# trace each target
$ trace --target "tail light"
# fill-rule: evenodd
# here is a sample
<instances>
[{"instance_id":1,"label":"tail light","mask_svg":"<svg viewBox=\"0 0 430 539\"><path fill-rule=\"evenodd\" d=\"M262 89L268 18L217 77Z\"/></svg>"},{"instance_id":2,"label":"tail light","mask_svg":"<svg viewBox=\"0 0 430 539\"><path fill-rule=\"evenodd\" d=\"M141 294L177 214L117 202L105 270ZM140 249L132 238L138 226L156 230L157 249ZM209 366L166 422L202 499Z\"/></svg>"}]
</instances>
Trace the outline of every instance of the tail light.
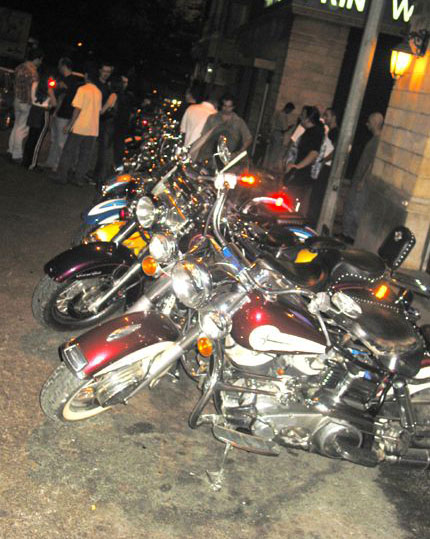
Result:
<instances>
[{"instance_id":1,"label":"tail light","mask_svg":"<svg viewBox=\"0 0 430 539\"><path fill-rule=\"evenodd\" d=\"M283 212L287 211L292 212L294 211L294 202L293 198L288 195L284 192L269 194L268 197L270 200L266 204L269 209L274 212Z\"/></svg>"},{"instance_id":2,"label":"tail light","mask_svg":"<svg viewBox=\"0 0 430 539\"><path fill-rule=\"evenodd\" d=\"M57 84L56 80L54 78L50 77L48 79L48 87L52 88L52 89L56 88Z\"/></svg>"},{"instance_id":3,"label":"tail light","mask_svg":"<svg viewBox=\"0 0 430 539\"><path fill-rule=\"evenodd\" d=\"M119 216L121 221L124 221L129 219L131 215L131 214L128 208L122 208L119 212Z\"/></svg>"}]
</instances>

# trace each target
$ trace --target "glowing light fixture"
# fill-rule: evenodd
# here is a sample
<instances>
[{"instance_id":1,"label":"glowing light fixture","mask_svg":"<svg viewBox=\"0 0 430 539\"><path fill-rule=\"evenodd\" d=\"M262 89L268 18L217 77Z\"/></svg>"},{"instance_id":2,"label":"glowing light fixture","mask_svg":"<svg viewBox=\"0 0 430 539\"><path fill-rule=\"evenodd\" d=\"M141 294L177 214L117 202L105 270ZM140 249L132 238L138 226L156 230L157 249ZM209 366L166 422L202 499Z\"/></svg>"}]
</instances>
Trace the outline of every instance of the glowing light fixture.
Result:
<instances>
[{"instance_id":1,"label":"glowing light fixture","mask_svg":"<svg viewBox=\"0 0 430 539\"><path fill-rule=\"evenodd\" d=\"M397 79L403 76L409 68L412 62L413 56L420 57L424 56L426 54L429 41L430 33L426 30L422 30L417 32L412 32L407 36L406 40L397 46L392 51L391 58L390 71L393 78Z\"/></svg>"},{"instance_id":2,"label":"glowing light fixture","mask_svg":"<svg viewBox=\"0 0 430 539\"><path fill-rule=\"evenodd\" d=\"M404 52L393 48L391 56L390 72L392 76L396 80L400 78L406 73L410 66L412 62L413 56L411 53Z\"/></svg>"}]
</instances>

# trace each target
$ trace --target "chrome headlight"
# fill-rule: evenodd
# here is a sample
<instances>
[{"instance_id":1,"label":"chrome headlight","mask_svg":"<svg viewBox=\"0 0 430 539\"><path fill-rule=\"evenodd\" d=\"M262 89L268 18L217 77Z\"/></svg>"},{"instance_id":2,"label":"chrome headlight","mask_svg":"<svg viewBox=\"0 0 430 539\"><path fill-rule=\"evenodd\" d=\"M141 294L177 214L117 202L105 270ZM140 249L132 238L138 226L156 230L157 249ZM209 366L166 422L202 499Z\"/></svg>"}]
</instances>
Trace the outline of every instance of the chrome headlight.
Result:
<instances>
[{"instance_id":1,"label":"chrome headlight","mask_svg":"<svg viewBox=\"0 0 430 539\"><path fill-rule=\"evenodd\" d=\"M156 210L153 203L149 197L143 197L138 200L136 205L135 212L136 217L139 223L143 228L147 228L151 227L154 222L156 214Z\"/></svg>"},{"instance_id":2,"label":"chrome headlight","mask_svg":"<svg viewBox=\"0 0 430 539\"><path fill-rule=\"evenodd\" d=\"M166 263L172 260L175 255L177 251L177 245L176 241L173 236L169 235L159 234L154 234L150 242L149 247L149 251L152 257L159 262Z\"/></svg>"},{"instance_id":3,"label":"chrome headlight","mask_svg":"<svg viewBox=\"0 0 430 539\"><path fill-rule=\"evenodd\" d=\"M338 310L347 316L351 318L356 318L362 314L362 310L359 304L352 298L346 294L342 292L336 292L331 299L332 302Z\"/></svg>"},{"instance_id":4,"label":"chrome headlight","mask_svg":"<svg viewBox=\"0 0 430 539\"><path fill-rule=\"evenodd\" d=\"M200 313L199 320L200 327L206 336L214 340L220 339L226 336L231 330L231 318L228 314L221 311L217 311L206 309Z\"/></svg>"},{"instance_id":5,"label":"chrome headlight","mask_svg":"<svg viewBox=\"0 0 430 539\"><path fill-rule=\"evenodd\" d=\"M211 295L212 287L210 274L204 266L191 260L184 260L176 263L171 273L173 290L180 301L186 306L192 308L199 308L206 304Z\"/></svg>"}]
</instances>

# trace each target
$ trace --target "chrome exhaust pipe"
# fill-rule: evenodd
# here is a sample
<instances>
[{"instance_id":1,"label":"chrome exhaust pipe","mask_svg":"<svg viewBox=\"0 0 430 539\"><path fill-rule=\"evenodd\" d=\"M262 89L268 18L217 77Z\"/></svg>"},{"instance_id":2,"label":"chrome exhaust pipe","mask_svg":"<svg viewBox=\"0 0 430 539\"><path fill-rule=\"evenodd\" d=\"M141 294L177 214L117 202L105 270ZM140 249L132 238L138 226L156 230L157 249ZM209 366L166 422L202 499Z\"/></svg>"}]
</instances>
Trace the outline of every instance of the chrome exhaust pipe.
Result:
<instances>
[{"instance_id":1,"label":"chrome exhaust pipe","mask_svg":"<svg viewBox=\"0 0 430 539\"><path fill-rule=\"evenodd\" d=\"M423 470L429 469L430 465L430 449L409 448L405 454L401 455L390 455L386 456L385 461L390 464L408 468Z\"/></svg>"}]
</instances>

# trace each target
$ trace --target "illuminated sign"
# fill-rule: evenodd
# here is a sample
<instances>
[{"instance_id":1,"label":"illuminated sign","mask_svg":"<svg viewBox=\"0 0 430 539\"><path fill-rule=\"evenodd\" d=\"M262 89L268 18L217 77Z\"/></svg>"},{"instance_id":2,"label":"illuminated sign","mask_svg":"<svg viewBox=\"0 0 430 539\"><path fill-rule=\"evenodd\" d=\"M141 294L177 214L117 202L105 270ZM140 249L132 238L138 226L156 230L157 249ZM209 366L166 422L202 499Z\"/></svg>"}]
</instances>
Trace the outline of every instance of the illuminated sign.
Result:
<instances>
[{"instance_id":1,"label":"illuminated sign","mask_svg":"<svg viewBox=\"0 0 430 539\"><path fill-rule=\"evenodd\" d=\"M320 5L330 8L344 9L361 13L365 12L369 0L319 0ZM392 18L394 21L398 21L402 19L405 23L409 22L414 11L414 6L410 5L413 0L392 0ZM265 0L265 7L271 6L282 1L283 0Z\"/></svg>"}]
</instances>

